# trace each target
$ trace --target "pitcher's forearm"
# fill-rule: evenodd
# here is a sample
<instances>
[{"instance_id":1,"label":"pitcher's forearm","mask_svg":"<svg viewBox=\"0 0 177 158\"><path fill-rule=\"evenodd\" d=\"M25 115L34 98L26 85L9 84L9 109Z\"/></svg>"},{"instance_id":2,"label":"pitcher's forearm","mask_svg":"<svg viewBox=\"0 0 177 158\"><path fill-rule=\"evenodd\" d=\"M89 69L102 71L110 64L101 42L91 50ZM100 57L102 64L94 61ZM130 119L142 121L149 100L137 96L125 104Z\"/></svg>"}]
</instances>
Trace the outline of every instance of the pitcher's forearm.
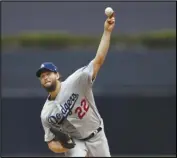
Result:
<instances>
[{"instance_id":1,"label":"pitcher's forearm","mask_svg":"<svg viewBox=\"0 0 177 158\"><path fill-rule=\"evenodd\" d=\"M105 59L109 49L111 36L111 32L107 31L104 31L99 45L95 58L96 61L94 61L98 64L101 64L102 65Z\"/></svg>"}]
</instances>

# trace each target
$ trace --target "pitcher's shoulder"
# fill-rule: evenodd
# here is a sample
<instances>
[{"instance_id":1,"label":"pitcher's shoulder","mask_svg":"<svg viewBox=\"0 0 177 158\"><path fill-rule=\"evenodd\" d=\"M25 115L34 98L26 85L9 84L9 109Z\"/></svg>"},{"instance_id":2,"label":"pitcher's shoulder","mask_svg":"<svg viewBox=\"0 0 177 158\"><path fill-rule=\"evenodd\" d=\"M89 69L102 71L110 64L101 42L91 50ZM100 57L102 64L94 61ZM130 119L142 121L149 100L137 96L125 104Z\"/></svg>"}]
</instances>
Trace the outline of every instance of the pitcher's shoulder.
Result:
<instances>
[{"instance_id":1,"label":"pitcher's shoulder","mask_svg":"<svg viewBox=\"0 0 177 158\"><path fill-rule=\"evenodd\" d=\"M79 78L82 73L82 70L86 67L82 67L78 69L68 76L65 81L68 82L66 81L77 80Z\"/></svg>"}]
</instances>

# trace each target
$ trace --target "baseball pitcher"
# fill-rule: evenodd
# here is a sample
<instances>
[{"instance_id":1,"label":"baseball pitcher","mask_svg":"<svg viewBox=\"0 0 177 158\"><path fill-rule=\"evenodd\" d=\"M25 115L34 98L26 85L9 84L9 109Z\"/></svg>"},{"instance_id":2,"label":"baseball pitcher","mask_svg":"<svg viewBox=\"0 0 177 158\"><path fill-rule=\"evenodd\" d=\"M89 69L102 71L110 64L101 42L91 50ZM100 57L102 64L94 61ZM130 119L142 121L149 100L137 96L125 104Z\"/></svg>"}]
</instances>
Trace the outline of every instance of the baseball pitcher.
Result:
<instances>
[{"instance_id":1,"label":"baseball pitcher","mask_svg":"<svg viewBox=\"0 0 177 158\"><path fill-rule=\"evenodd\" d=\"M60 74L57 70L57 67L53 63L49 62L42 63L39 69L37 70L36 75L39 79L42 86L48 92L48 96L41 112L41 120L44 130L44 140L47 144L50 150L56 153L64 153L66 157L102 157L111 157L110 153L107 138L104 131L104 125L103 120L99 113L95 103L94 98L92 91L92 87L98 73L106 57L109 48L110 42L111 34L115 25L115 14L111 14L113 15L107 18L104 24L104 31L96 54L93 60L90 61L87 66L85 66L77 70L66 79L67 80L61 81L60 78Z\"/></svg>"}]
</instances>

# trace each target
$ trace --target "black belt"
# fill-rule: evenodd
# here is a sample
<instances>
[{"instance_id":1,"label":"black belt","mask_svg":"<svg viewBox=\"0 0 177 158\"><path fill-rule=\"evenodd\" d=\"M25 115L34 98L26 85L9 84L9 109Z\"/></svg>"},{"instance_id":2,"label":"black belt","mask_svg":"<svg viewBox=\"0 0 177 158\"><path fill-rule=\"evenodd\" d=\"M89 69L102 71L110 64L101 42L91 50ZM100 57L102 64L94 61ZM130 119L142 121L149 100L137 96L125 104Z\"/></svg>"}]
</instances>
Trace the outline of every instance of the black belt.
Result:
<instances>
[{"instance_id":1,"label":"black belt","mask_svg":"<svg viewBox=\"0 0 177 158\"><path fill-rule=\"evenodd\" d=\"M89 135L88 137L81 139L80 140L86 141L92 138L103 129L100 127L99 128Z\"/></svg>"}]
</instances>

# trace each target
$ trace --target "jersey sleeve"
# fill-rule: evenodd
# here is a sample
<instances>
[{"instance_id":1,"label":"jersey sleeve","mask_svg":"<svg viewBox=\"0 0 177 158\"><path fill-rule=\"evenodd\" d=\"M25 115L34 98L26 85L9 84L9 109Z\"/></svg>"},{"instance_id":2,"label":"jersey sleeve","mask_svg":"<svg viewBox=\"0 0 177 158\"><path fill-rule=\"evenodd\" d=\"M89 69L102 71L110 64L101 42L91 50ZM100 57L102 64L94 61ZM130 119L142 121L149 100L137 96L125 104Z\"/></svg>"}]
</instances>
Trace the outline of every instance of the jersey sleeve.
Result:
<instances>
[{"instance_id":1,"label":"jersey sleeve","mask_svg":"<svg viewBox=\"0 0 177 158\"><path fill-rule=\"evenodd\" d=\"M44 131L45 135L44 133L44 141L47 142L48 142L54 139L55 135L50 131L50 128L46 122L41 118L41 120Z\"/></svg>"},{"instance_id":2,"label":"jersey sleeve","mask_svg":"<svg viewBox=\"0 0 177 158\"><path fill-rule=\"evenodd\" d=\"M95 79L96 78L92 79L94 69L93 60L86 66L84 67L83 68L81 72L81 77L80 75L81 82L82 82L92 85L94 83Z\"/></svg>"},{"instance_id":3,"label":"jersey sleeve","mask_svg":"<svg viewBox=\"0 0 177 158\"><path fill-rule=\"evenodd\" d=\"M93 83L94 83L95 79L92 79L92 77L94 70L93 59L89 64L85 66L78 69L73 73L66 79L66 83L68 83L68 85L74 85L75 88L86 89L89 87L92 87Z\"/></svg>"},{"instance_id":4,"label":"jersey sleeve","mask_svg":"<svg viewBox=\"0 0 177 158\"><path fill-rule=\"evenodd\" d=\"M92 77L94 69L93 64L93 59L89 64L81 68L76 71L76 76L78 77L76 77L78 82L77 83L81 86L85 87L86 86L92 86L95 80L96 79L92 79Z\"/></svg>"}]
</instances>

